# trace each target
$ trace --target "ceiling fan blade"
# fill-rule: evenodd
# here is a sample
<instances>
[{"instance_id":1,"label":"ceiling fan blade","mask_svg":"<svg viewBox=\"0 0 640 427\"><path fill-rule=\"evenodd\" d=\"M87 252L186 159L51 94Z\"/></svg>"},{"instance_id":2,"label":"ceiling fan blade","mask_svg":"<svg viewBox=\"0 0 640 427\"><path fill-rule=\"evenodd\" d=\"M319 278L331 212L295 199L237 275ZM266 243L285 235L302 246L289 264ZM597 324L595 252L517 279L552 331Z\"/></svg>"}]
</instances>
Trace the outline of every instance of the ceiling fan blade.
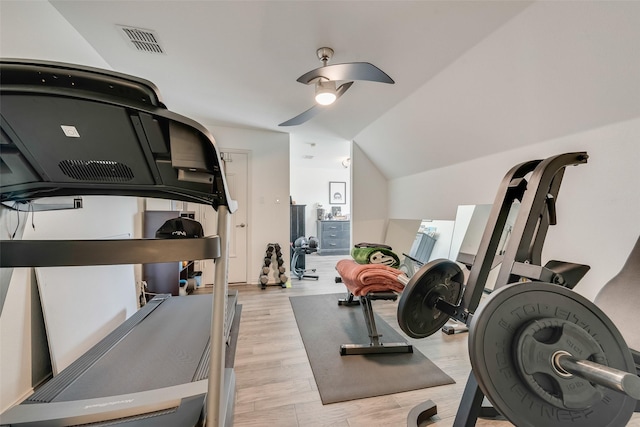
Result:
<instances>
[{"instance_id":1,"label":"ceiling fan blade","mask_svg":"<svg viewBox=\"0 0 640 427\"><path fill-rule=\"evenodd\" d=\"M278 126L293 126L301 124L309 120L314 117L321 112L322 106L314 105L309 109L298 115L286 121L279 124Z\"/></svg>"},{"instance_id":2,"label":"ceiling fan blade","mask_svg":"<svg viewBox=\"0 0 640 427\"><path fill-rule=\"evenodd\" d=\"M336 100L342 96L351 86L354 82L346 82L338 87L336 91Z\"/></svg>"},{"instance_id":3,"label":"ceiling fan blade","mask_svg":"<svg viewBox=\"0 0 640 427\"><path fill-rule=\"evenodd\" d=\"M309 109L291 119L279 124L278 126L293 126L301 124L309 120L325 109L330 106L324 106L316 104ZM336 100L342 96L351 86L354 82L348 82L343 84L336 89Z\"/></svg>"},{"instance_id":4,"label":"ceiling fan blade","mask_svg":"<svg viewBox=\"0 0 640 427\"><path fill-rule=\"evenodd\" d=\"M308 72L297 79L299 83L309 84L321 77L331 80L363 80L383 83L394 84L394 80L377 67L367 62L355 62L351 63L347 63L330 65L321 67Z\"/></svg>"}]
</instances>

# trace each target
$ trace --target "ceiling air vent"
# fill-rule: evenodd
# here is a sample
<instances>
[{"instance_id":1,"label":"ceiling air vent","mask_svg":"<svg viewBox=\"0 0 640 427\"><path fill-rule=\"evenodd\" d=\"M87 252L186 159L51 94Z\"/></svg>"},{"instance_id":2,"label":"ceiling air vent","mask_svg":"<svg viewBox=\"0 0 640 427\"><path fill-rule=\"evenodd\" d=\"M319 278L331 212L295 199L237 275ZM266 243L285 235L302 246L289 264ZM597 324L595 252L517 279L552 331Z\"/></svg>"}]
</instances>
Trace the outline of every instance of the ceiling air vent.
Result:
<instances>
[{"instance_id":1,"label":"ceiling air vent","mask_svg":"<svg viewBox=\"0 0 640 427\"><path fill-rule=\"evenodd\" d=\"M151 30L141 29L132 27L120 26L118 26L126 40L128 40L133 48L139 51L150 53L164 54L165 52L160 44L159 39L155 32Z\"/></svg>"}]
</instances>

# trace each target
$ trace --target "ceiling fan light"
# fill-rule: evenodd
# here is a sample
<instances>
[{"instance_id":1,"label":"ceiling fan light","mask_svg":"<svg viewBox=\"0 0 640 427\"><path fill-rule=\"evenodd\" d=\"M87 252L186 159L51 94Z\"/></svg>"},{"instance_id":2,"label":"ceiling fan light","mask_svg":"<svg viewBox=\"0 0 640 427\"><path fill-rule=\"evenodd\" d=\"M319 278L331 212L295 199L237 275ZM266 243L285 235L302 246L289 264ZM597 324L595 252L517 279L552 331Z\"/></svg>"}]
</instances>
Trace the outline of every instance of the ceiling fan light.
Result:
<instances>
[{"instance_id":1,"label":"ceiling fan light","mask_svg":"<svg viewBox=\"0 0 640 427\"><path fill-rule=\"evenodd\" d=\"M331 81L323 82L321 81L316 84L316 92L315 99L318 104L323 105L330 105L337 99L335 82Z\"/></svg>"}]
</instances>

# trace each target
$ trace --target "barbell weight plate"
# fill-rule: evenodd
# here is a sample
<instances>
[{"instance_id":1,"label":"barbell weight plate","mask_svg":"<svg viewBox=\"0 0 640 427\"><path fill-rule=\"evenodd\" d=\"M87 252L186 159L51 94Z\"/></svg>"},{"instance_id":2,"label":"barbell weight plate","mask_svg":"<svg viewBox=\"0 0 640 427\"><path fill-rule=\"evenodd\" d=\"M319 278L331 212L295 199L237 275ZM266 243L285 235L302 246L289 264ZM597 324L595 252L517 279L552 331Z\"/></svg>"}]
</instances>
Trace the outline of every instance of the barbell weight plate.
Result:
<instances>
[{"instance_id":1,"label":"barbell weight plate","mask_svg":"<svg viewBox=\"0 0 640 427\"><path fill-rule=\"evenodd\" d=\"M462 284L464 280L464 275L460 267L454 262L444 259L439 259L430 262L421 267L411 278L403 290L398 304L397 317L399 325L406 334L413 338L425 338L440 330L449 319L449 315L438 310L435 306L437 300L442 299L454 305L458 304L462 291Z\"/></svg>"},{"instance_id":2,"label":"barbell weight plate","mask_svg":"<svg viewBox=\"0 0 640 427\"><path fill-rule=\"evenodd\" d=\"M539 391L526 380L518 361L518 351L528 351L518 348L520 338L536 320L549 322L551 318L569 322L587 332L602 350L608 366L628 372L636 372L630 351L617 328L599 308L582 296L566 288L548 283L527 282L507 285L493 292L474 313L469 330L469 353L473 372L481 390L499 412L517 426L546 427L566 426L585 427L607 426L612 427L625 426L633 413L636 404L635 400L621 393L602 387L602 398L585 409L562 409L542 398ZM542 387L546 381L537 378L536 383ZM539 338L543 341L553 341L549 338Z\"/></svg>"},{"instance_id":3,"label":"barbell weight plate","mask_svg":"<svg viewBox=\"0 0 640 427\"><path fill-rule=\"evenodd\" d=\"M515 355L518 371L521 376L535 393L544 400L561 409L587 409L603 398L603 387L591 383L587 380L565 372L554 363L554 357L559 351L580 360L587 360L608 366L606 356L595 338L584 329L570 321L556 318L544 318L532 321L521 329L516 340Z\"/></svg>"}]
</instances>

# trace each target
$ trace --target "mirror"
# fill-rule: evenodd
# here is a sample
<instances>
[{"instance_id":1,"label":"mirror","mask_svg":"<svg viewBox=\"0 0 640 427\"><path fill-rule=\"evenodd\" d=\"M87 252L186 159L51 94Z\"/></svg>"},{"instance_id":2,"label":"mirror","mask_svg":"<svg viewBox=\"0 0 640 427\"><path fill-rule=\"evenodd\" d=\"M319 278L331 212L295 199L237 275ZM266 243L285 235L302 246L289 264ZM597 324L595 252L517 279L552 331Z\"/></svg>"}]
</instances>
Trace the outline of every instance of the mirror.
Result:
<instances>
[{"instance_id":1,"label":"mirror","mask_svg":"<svg viewBox=\"0 0 640 427\"><path fill-rule=\"evenodd\" d=\"M455 221L445 220L390 219L388 225L384 244L392 247L394 251L401 259L400 269L410 277L423 265L432 260L440 258L449 258Z\"/></svg>"},{"instance_id":2,"label":"mirror","mask_svg":"<svg viewBox=\"0 0 640 427\"><path fill-rule=\"evenodd\" d=\"M492 207L491 203L484 205L464 205L458 206L451 247L450 259L454 260L466 265L469 270L474 261L481 243L484 232L488 222ZM490 292L494 287L505 250L507 246L520 206L520 202L516 201L512 204L509 212L492 265L491 271L485 285L485 291Z\"/></svg>"}]
</instances>

